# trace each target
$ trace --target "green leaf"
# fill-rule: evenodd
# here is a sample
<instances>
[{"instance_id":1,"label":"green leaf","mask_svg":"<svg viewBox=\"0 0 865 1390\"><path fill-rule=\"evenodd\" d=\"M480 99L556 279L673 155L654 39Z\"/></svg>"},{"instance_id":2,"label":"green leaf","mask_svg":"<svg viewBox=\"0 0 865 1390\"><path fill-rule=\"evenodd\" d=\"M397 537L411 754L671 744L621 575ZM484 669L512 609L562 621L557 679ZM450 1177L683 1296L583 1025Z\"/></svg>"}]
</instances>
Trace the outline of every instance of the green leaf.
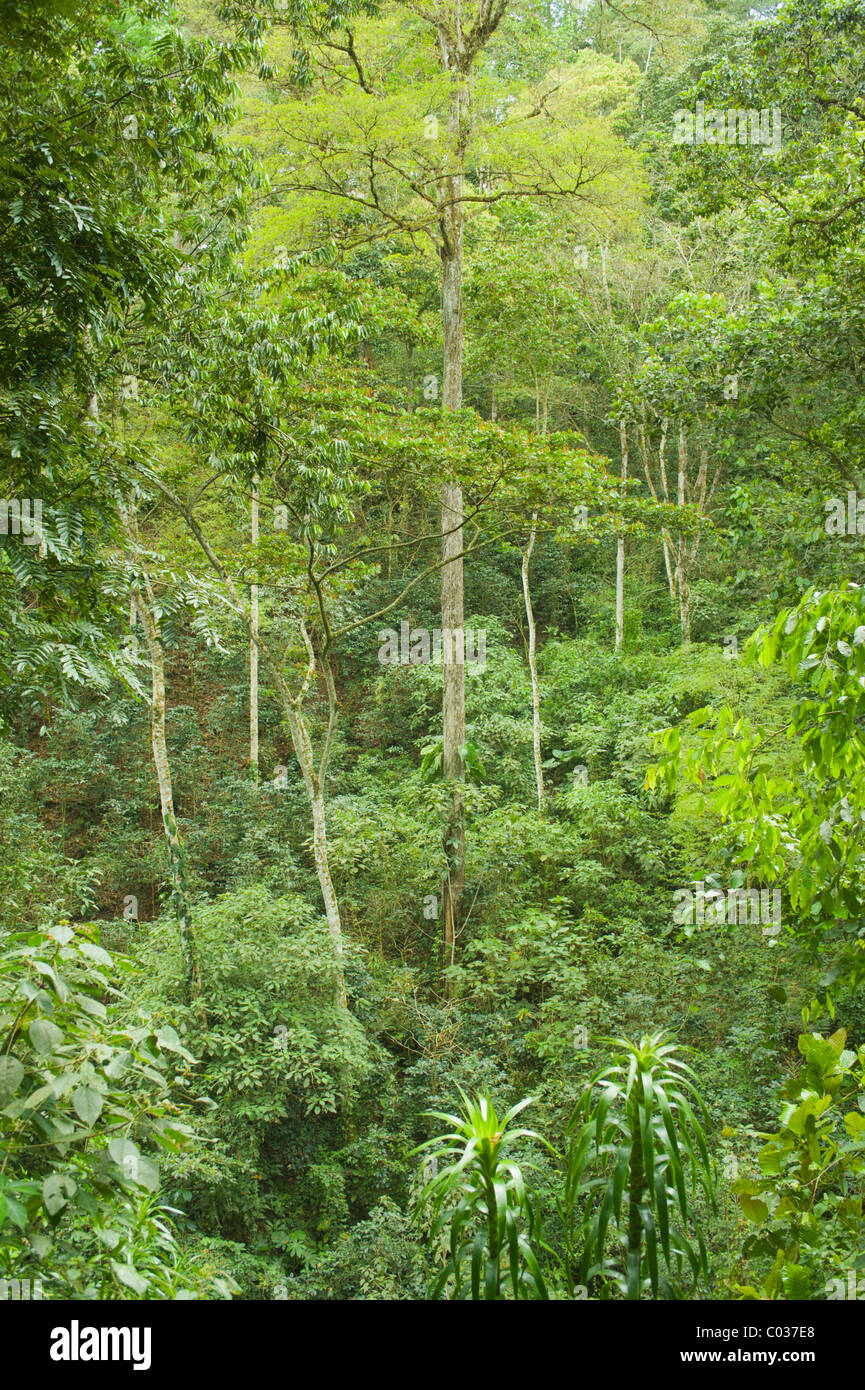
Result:
<instances>
[{"instance_id":1,"label":"green leaf","mask_svg":"<svg viewBox=\"0 0 865 1390\"><path fill-rule=\"evenodd\" d=\"M118 1280L124 1285L129 1288L141 1298L145 1295L149 1286L149 1281L140 1275L133 1265L120 1263L111 1259L111 1267Z\"/></svg>"},{"instance_id":2,"label":"green leaf","mask_svg":"<svg viewBox=\"0 0 865 1390\"><path fill-rule=\"evenodd\" d=\"M49 1215L54 1216L65 1207L78 1188L74 1179L69 1174L52 1174L44 1180L42 1187L44 1205Z\"/></svg>"},{"instance_id":3,"label":"green leaf","mask_svg":"<svg viewBox=\"0 0 865 1390\"><path fill-rule=\"evenodd\" d=\"M782 1271L782 1279L785 1299L791 1301L810 1301L812 1292L809 1272L802 1265L785 1264Z\"/></svg>"},{"instance_id":4,"label":"green leaf","mask_svg":"<svg viewBox=\"0 0 865 1390\"><path fill-rule=\"evenodd\" d=\"M156 1031L156 1039L160 1049L170 1051L184 1051L181 1040L175 1029L168 1025L164 1025Z\"/></svg>"},{"instance_id":5,"label":"green leaf","mask_svg":"<svg viewBox=\"0 0 865 1390\"><path fill-rule=\"evenodd\" d=\"M82 1122L89 1127L93 1126L101 1113L103 1106L103 1098L98 1092L91 1088L82 1086L76 1089L72 1097L72 1105Z\"/></svg>"},{"instance_id":6,"label":"green leaf","mask_svg":"<svg viewBox=\"0 0 865 1390\"><path fill-rule=\"evenodd\" d=\"M140 1186L153 1193L158 1192L160 1184L160 1176L157 1164L147 1156L141 1155L138 1161L137 1170L133 1180Z\"/></svg>"},{"instance_id":7,"label":"green leaf","mask_svg":"<svg viewBox=\"0 0 865 1390\"><path fill-rule=\"evenodd\" d=\"M64 1035L61 1029L48 1019L37 1018L31 1024L28 1030L30 1041L35 1051L42 1055L46 1055L63 1042Z\"/></svg>"},{"instance_id":8,"label":"green leaf","mask_svg":"<svg viewBox=\"0 0 865 1390\"><path fill-rule=\"evenodd\" d=\"M6 1208L6 1218L19 1229L23 1231L27 1228L28 1223L28 1219L26 1207L16 1199L12 1197L10 1193L6 1192L4 1196Z\"/></svg>"},{"instance_id":9,"label":"green leaf","mask_svg":"<svg viewBox=\"0 0 865 1390\"><path fill-rule=\"evenodd\" d=\"M756 1223L764 1223L768 1218L768 1207L764 1202L746 1193L739 1193L739 1202L746 1217Z\"/></svg>"},{"instance_id":10,"label":"green leaf","mask_svg":"<svg viewBox=\"0 0 865 1390\"><path fill-rule=\"evenodd\" d=\"M25 1069L23 1065L17 1058L8 1055L0 1057L0 1106L5 1105L17 1089L25 1074Z\"/></svg>"},{"instance_id":11,"label":"green leaf","mask_svg":"<svg viewBox=\"0 0 865 1390\"><path fill-rule=\"evenodd\" d=\"M112 957L104 949L89 941L83 940L79 942L79 949L83 955L102 965L109 967L113 965Z\"/></svg>"}]
</instances>

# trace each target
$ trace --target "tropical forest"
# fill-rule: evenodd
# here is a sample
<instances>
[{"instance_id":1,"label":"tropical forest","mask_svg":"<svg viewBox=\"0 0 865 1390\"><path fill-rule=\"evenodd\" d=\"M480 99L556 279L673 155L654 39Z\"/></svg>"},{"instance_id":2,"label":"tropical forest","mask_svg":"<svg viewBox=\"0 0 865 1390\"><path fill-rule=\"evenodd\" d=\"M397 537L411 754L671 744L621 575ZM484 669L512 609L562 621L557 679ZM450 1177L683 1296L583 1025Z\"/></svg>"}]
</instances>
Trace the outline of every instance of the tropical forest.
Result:
<instances>
[{"instance_id":1,"label":"tropical forest","mask_svg":"<svg viewBox=\"0 0 865 1390\"><path fill-rule=\"evenodd\" d=\"M351 0L2 0L0 15L0 1301L59 1303L580 1301L624 1303L725 1304L744 1327L763 1303L865 1300L865 2L849 0Z\"/></svg>"}]
</instances>

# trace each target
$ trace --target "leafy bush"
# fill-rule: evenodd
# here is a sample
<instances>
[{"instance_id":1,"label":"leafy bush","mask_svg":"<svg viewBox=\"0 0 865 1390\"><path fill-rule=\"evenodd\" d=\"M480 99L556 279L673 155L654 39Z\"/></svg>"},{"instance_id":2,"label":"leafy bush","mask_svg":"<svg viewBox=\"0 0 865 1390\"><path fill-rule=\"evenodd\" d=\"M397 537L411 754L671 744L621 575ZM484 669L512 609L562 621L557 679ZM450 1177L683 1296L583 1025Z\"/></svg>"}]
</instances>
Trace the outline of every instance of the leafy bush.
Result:
<instances>
[{"instance_id":1,"label":"leafy bush","mask_svg":"<svg viewBox=\"0 0 865 1390\"><path fill-rule=\"evenodd\" d=\"M284 1216L278 1194L298 1180L295 1164L304 1175L321 1144L339 1139L341 1118L351 1111L376 1052L351 1014L339 1008L333 997L331 946L326 925L310 905L298 896L271 897L264 888L247 888L198 905L194 913L208 1025L204 1031L194 1011L181 1005L183 991L175 923L167 917L143 930L140 953L146 968L140 979L142 1001L155 1013L184 1018L189 1046L200 1064L181 1079L183 1103L204 1113L200 1126L209 1144L178 1156L171 1165L176 1200L202 1221L219 1220L230 1234L250 1234L263 1220Z\"/></svg>"},{"instance_id":2,"label":"leafy bush","mask_svg":"<svg viewBox=\"0 0 865 1390\"><path fill-rule=\"evenodd\" d=\"M391 1200L384 1198L373 1209L367 1219L358 1223L329 1250L322 1252L301 1274L287 1278L278 1295L293 1299L419 1300L426 1296L427 1262L412 1221Z\"/></svg>"},{"instance_id":3,"label":"leafy bush","mask_svg":"<svg viewBox=\"0 0 865 1390\"><path fill-rule=\"evenodd\" d=\"M863 1269L865 1240L865 1047L856 1052L847 1048L844 1029L827 1038L811 1033L801 1033L797 1044L805 1066L783 1088L779 1130L768 1136L759 1153L760 1178L739 1178L733 1185L746 1218L759 1229L744 1241L743 1254L751 1261L772 1264L758 1285L733 1284L738 1296L749 1299L810 1299L824 1297L831 1278L846 1280L847 1271Z\"/></svg>"},{"instance_id":4,"label":"leafy bush","mask_svg":"<svg viewBox=\"0 0 865 1390\"><path fill-rule=\"evenodd\" d=\"M0 1265L8 1278L42 1278L46 1298L177 1297L179 1257L175 1235L155 1202L160 1183L158 1152L176 1153L192 1134L171 1099L172 1070L194 1060L170 1024L156 1024L121 995L117 981L131 982L136 970L130 961L114 961L95 941L95 928L60 924L44 932L5 934L0 955L0 1158ZM228 1284L209 1285L209 1296L229 1296ZM201 1286L193 1270L188 1280Z\"/></svg>"}]
</instances>

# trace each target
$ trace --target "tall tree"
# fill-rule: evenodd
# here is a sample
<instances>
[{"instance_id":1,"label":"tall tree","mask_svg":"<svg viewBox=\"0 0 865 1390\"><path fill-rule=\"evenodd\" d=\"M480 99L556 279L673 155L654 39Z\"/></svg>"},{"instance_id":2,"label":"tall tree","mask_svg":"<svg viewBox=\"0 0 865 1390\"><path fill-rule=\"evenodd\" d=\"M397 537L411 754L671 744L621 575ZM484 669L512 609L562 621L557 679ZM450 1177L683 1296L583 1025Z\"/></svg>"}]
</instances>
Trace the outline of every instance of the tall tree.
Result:
<instances>
[{"instance_id":1,"label":"tall tree","mask_svg":"<svg viewBox=\"0 0 865 1390\"><path fill-rule=\"evenodd\" d=\"M681 294L672 300L664 317L643 326L640 333L640 359L630 382L623 388L621 406L641 420L640 441L647 484L653 500L676 507L676 524L662 527L665 563L671 592L678 606L682 645L689 645L692 635L692 576L706 522L722 472L725 446L745 382L741 337L743 314L728 311L721 295ZM675 463L667 457L668 447L675 449ZM649 459L657 455L657 477Z\"/></svg>"},{"instance_id":2,"label":"tall tree","mask_svg":"<svg viewBox=\"0 0 865 1390\"><path fill-rule=\"evenodd\" d=\"M507 199L610 198L613 168L630 183L633 160L611 131L609 118L578 93L585 72L609 81L607 113L624 103L637 74L587 57L571 69L536 84L506 82L499 73L508 67L492 50L512 0L442 0L433 10L407 3L396 6L397 25L356 24L345 10L315 28L289 14L296 42L302 42L306 77L318 79L318 87L275 107L275 188L293 199L289 215L269 214L269 226L296 235L306 221L325 227L348 247L385 236L430 243L440 264L442 351L441 407L444 412L460 411L463 401L463 298L464 244L467 216ZM462 660L443 663L443 768L451 789L451 809L443 832L448 870L443 887L444 957L451 958L462 915L465 880L465 680ZM463 540L464 506L458 477L444 475L441 493L442 571L442 628L454 634L459 657L464 625ZM342 223L334 224L340 202L345 208Z\"/></svg>"},{"instance_id":3,"label":"tall tree","mask_svg":"<svg viewBox=\"0 0 865 1390\"><path fill-rule=\"evenodd\" d=\"M253 579L250 585L250 633L249 656L249 717L250 721L249 760L253 779L257 782L259 774L259 700L258 667L259 605L259 590L257 580ZM252 547L256 549L259 539L259 474L253 476L250 503L250 538Z\"/></svg>"},{"instance_id":4,"label":"tall tree","mask_svg":"<svg viewBox=\"0 0 865 1390\"><path fill-rule=\"evenodd\" d=\"M164 644L160 624L160 607L155 596L147 558L141 543L138 521L133 505L124 505L122 512L129 548L127 566L130 573L131 617L140 621L151 667L150 724L152 756L159 790L161 813L168 855L172 902L178 921L184 986L188 1003L196 1007L206 1028L206 1014L201 1002L201 976L186 873L187 856L178 828L166 734L166 689Z\"/></svg>"}]
</instances>

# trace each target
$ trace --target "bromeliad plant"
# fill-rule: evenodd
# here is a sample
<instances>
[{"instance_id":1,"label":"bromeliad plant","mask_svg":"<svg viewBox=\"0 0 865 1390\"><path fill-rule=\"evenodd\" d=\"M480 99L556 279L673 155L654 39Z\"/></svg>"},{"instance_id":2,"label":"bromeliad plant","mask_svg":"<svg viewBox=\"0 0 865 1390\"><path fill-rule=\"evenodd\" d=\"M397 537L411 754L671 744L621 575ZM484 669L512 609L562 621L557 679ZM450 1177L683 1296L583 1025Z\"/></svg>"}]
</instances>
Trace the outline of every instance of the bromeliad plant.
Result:
<instances>
[{"instance_id":1,"label":"bromeliad plant","mask_svg":"<svg viewBox=\"0 0 865 1390\"><path fill-rule=\"evenodd\" d=\"M695 1282L708 1273L705 1243L694 1223L690 1194L702 1189L709 1204L714 1207L713 1175L702 1125L708 1115L679 1049L665 1032L643 1037L638 1045L626 1040L606 1040L619 1050L615 1062L594 1074L568 1126L571 1133L560 1212L568 1250L574 1252L582 1245L581 1257L572 1261L571 1270L582 1284L605 1298L611 1282L630 1300L650 1290L652 1298L680 1296L687 1266ZM607 1252L610 1236L619 1249L613 1256ZM587 1176L595 1166L604 1170L595 1177Z\"/></svg>"},{"instance_id":2,"label":"bromeliad plant","mask_svg":"<svg viewBox=\"0 0 865 1390\"><path fill-rule=\"evenodd\" d=\"M513 1156L522 1140L535 1139L549 1147L533 1130L508 1128L515 1117L531 1103L531 1097L510 1108L500 1119L487 1094L470 1099L460 1090L463 1103L461 1115L428 1111L430 1117L446 1122L452 1131L425 1143L416 1152L428 1151L434 1175L424 1186L417 1205L420 1219L432 1217L428 1238L433 1249L447 1229L448 1255L432 1285L431 1297L438 1298L447 1288L453 1297L477 1300L522 1299L546 1299L548 1294L532 1241L539 1238L539 1213L527 1191L522 1170L534 1166L523 1159L519 1165Z\"/></svg>"}]
</instances>

